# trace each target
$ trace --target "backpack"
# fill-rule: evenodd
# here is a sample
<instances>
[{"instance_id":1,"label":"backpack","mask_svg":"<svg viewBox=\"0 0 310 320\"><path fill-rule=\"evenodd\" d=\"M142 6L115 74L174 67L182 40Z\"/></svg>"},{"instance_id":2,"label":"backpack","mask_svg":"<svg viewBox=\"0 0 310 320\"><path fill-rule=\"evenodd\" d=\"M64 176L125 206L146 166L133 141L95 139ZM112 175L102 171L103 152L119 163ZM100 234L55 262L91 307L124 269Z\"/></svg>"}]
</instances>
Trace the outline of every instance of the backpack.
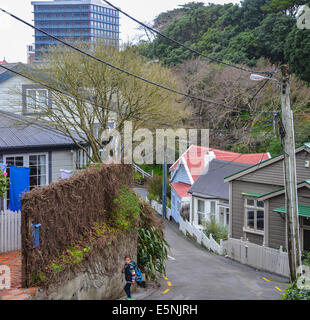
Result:
<instances>
[{"instance_id":1,"label":"backpack","mask_svg":"<svg viewBox=\"0 0 310 320\"><path fill-rule=\"evenodd\" d=\"M135 268L136 278L136 282L138 282L139 283L143 281L143 276L135 261L131 261L130 264Z\"/></svg>"}]
</instances>

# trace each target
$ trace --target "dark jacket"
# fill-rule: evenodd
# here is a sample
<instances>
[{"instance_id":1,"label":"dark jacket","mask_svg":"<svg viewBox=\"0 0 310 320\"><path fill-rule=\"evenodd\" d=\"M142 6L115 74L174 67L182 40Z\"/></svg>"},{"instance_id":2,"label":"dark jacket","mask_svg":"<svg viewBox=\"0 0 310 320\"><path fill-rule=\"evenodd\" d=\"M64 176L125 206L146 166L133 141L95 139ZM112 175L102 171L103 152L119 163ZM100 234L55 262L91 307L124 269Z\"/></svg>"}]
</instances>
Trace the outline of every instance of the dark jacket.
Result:
<instances>
[{"instance_id":1,"label":"dark jacket","mask_svg":"<svg viewBox=\"0 0 310 320\"><path fill-rule=\"evenodd\" d=\"M125 280L129 282L135 281L136 275L135 271L134 262L130 262L130 264L124 266Z\"/></svg>"}]
</instances>

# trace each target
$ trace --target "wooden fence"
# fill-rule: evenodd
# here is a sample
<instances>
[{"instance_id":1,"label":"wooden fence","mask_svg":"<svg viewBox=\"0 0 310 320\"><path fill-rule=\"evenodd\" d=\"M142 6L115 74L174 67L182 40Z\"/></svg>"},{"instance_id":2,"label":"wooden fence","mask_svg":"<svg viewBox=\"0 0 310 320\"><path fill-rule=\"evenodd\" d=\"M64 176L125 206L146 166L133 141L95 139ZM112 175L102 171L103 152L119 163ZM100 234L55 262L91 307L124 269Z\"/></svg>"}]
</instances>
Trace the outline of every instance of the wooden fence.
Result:
<instances>
[{"instance_id":1,"label":"wooden fence","mask_svg":"<svg viewBox=\"0 0 310 320\"><path fill-rule=\"evenodd\" d=\"M257 245L242 239L237 239L229 238L229 240L225 242L225 248L228 256L234 260L239 262L256 268L256 269L263 270L287 277L289 277L289 269L288 254L281 249L279 250L263 246Z\"/></svg>"},{"instance_id":2,"label":"wooden fence","mask_svg":"<svg viewBox=\"0 0 310 320\"><path fill-rule=\"evenodd\" d=\"M179 229L186 235L188 234L193 237L197 242L213 252L214 252L220 255L224 255L225 253L224 241L220 239L220 243L217 243L213 238L211 233L209 237L204 233L204 232L198 229L193 225L189 222L180 217Z\"/></svg>"},{"instance_id":3,"label":"wooden fence","mask_svg":"<svg viewBox=\"0 0 310 320\"><path fill-rule=\"evenodd\" d=\"M183 220L182 216L181 218L180 216L179 225L179 230L183 232L186 235L190 234L189 235L195 238L198 243L206 247L207 249L212 251L220 255L224 255L225 254L225 250L224 245L222 240L218 244L213 238L211 233L209 238L205 233L204 233L200 230L199 230L193 225L187 221ZM160 204L156 201L152 200L151 203L152 208L156 211L161 215L162 215L162 204ZM167 210L167 219L169 219L171 215L171 211L168 207ZM148 201L147 197L145 200Z\"/></svg>"},{"instance_id":4,"label":"wooden fence","mask_svg":"<svg viewBox=\"0 0 310 320\"><path fill-rule=\"evenodd\" d=\"M14 212L7 210L4 211L0 211L0 252L6 252L18 250L21 250L21 211Z\"/></svg>"}]
</instances>

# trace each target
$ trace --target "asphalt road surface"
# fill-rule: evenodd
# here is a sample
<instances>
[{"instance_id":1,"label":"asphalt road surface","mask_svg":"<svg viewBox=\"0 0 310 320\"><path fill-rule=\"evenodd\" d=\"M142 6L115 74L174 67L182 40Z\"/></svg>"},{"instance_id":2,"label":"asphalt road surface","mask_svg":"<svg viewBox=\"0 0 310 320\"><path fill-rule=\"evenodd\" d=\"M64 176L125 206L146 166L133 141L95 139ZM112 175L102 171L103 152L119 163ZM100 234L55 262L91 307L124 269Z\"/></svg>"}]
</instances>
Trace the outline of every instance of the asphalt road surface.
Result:
<instances>
[{"instance_id":1,"label":"asphalt road surface","mask_svg":"<svg viewBox=\"0 0 310 320\"><path fill-rule=\"evenodd\" d=\"M166 279L162 279L160 290L154 292L143 299L150 300L257 300L277 300L281 298L283 291L288 286L288 280L284 278L264 272L256 270L252 268L238 263L227 258L210 253L193 241L181 234L176 224L172 222L166 222L165 237L171 247L169 254L169 259L166 265Z\"/></svg>"}]
</instances>

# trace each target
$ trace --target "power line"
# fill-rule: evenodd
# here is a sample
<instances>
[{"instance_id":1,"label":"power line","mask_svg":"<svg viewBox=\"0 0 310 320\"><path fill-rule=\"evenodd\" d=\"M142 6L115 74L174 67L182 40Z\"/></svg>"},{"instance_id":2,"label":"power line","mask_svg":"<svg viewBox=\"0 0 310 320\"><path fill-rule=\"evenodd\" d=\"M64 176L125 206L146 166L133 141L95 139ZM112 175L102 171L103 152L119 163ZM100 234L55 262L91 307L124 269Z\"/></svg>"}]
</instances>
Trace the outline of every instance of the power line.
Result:
<instances>
[{"instance_id":1,"label":"power line","mask_svg":"<svg viewBox=\"0 0 310 320\"><path fill-rule=\"evenodd\" d=\"M74 98L72 95L64 91L46 84L38 80L32 78L15 70L9 68L4 65L0 65L0 67L1 67L8 71L23 77L29 80L37 83L41 85L46 88L59 93L62 94L66 95L72 98ZM174 126L161 122L159 122L142 118L134 115L131 117L140 121L154 123L168 127L173 128ZM96 106L109 111L114 112L122 116L125 116L122 114L118 113L113 109L106 107L96 105ZM83 100L90 103L94 102L89 99L84 98ZM192 127L188 127L184 129L192 129ZM210 129L213 130L215 129ZM216 130L219 131L221 130Z\"/></svg>"},{"instance_id":2,"label":"power line","mask_svg":"<svg viewBox=\"0 0 310 320\"><path fill-rule=\"evenodd\" d=\"M15 74L25 78L38 84L48 89L64 95L66 95L72 98L76 98L73 96L69 93L59 89L46 84L38 80L32 78L15 70L13 70L4 66L5 65L0 65L0 67L1 67ZM174 127L170 125L165 123L154 121L156 120L151 120L145 119L134 115L130 116L133 118L141 121L154 123L165 126L170 127ZM80 99L81 101L85 101L105 110L106 110L117 113L119 115L123 116L125 115L118 112L111 108L106 107L97 105L92 102L91 99L83 98L85 99Z\"/></svg>"},{"instance_id":3,"label":"power line","mask_svg":"<svg viewBox=\"0 0 310 320\"><path fill-rule=\"evenodd\" d=\"M114 5L110 2L106 0L102 0L106 3L132 20L153 32L166 39L181 46L186 49L198 55L210 60L230 67L244 71L252 73L268 74L270 75L274 73L275 72L260 71L256 71L238 66L225 62L219 59L214 58L206 55L176 40L169 37L155 29L138 20L122 10Z\"/></svg>"},{"instance_id":4,"label":"power line","mask_svg":"<svg viewBox=\"0 0 310 320\"><path fill-rule=\"evenodd\" d=\"M225 108L233 110L250 112L245 108L240 108L236 107L205 99L190 95L155 82L147 79L138 75L132 73L126 70L112 64L97 57L78 48L56 37L41 29L34 26L22 19L1 8L0 9L1 11L9 15L15 19L42 33L55 40L76 51L86 56L104 64L121 72L125 73L130 76L136 78L145 82L171 92L185 97L203 102L213 104ZM273 112L267 111L253 111L259 113L271 113Z\"/></svg>"}]
</instances>

